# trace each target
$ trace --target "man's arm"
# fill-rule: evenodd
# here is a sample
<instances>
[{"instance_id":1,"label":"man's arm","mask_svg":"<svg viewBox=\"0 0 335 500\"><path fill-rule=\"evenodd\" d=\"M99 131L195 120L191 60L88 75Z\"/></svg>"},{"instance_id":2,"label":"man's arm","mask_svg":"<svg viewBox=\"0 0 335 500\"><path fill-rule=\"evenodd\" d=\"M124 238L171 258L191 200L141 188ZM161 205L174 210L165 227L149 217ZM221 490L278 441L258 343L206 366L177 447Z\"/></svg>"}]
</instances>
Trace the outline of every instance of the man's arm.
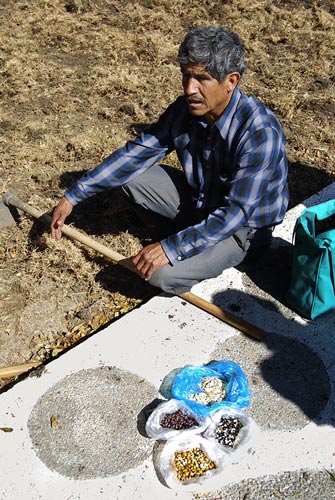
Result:
<instances>
[{"instance_id":1,"label":"man's arm","mask_svg":"<svg viewBox=\"0 0 335 500\"><path fill-rule=\"evenodd\" d=\"M126 145L118 149L98 166L88 171L66 191L64 196L60 200L54 211L51 226L51 236L56 239L61 239L61 228L67 216L71 213L73 206L90 197L98 193L109 189L113 189L129 181L149 168L167 154L167 148L161 147L156 136L149 134L143 135L132 141L128 141Z\"/></svg>"},{"instance_id":2,"label":"man's arm","mask_svg":"<svg viewBox=\"0 0 335 500\"><path fill-rule=\"evenodd\" d=\"M230 182L230 190L222 204L200 223L189 227L161 241L162 246L171 263L173 264L197 254L232 235L243 225L250 225L257 228L280 223L286 210L288 198L286 186L287 164L284 148L284 142L275 130L268 126L267 128L256 132L245 142L240 155L235 173Z\"/></svg>"},{"instance_id":3,"label":"man's arm","mask_svg":"<svg viewBox=\"0 0 335 500\"><path fill-rule=\"evenodd\" d=\"M179 104L178 98L174 103L171 104L159 118L157 123L145 128L143 132L137 137L116 150L99 165L95 168L87 171L83 176L66 191L66 196L70 202L74 205L98 193L109 189L113 189L125 184L148 169L161 160L174 149L173 140L171 134L171 129L175 120L178 116Z\"/></svg>"},{"instance_id":4,"label":"man's arm","mask_svg":"<svg viewBox=\"0 0 335 500\"><path fill-rule=\"evenodd\" d=\"M175 116L176 110L176 104L173 102L161 116L156 124L149 127L139 136L136 139L128 141L125 146L121 147L115 151L108 157L97 167L88 171L66 191L65 196L61 199L54 212L51 227L51 235L58 240L61 236L61 227L64 223L66 217L71 213L73 206L86 199L98 193L109 189L113 189L124 184L143 172L166 156L173 148L173 142L170 135L170 128Z\"/></svg>"}]
</instances>

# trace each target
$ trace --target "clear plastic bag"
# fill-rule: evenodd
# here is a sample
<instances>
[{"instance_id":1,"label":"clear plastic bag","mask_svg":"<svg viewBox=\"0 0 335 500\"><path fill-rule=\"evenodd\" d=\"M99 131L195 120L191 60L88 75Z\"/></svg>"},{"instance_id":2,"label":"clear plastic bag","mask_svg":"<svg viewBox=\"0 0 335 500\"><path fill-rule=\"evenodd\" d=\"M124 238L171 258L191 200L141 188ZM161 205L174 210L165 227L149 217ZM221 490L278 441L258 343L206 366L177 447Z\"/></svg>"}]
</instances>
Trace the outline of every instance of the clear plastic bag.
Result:
<instances>
[{"instance_id":1,"label":"clear plastic bag","mask_svg":"<svg viewBox=\"0 0 335 500\"><path fill-rule=\"evenodd\" d=\"M211 414L211 422L205 431L203 437L215 443L229 454L233 453L240 456L243 454L247 454L248 444L254 444L259 429L254 420L246 413L241 409L230 407L224 407ZM224 442L220 443L215 436L222 417L236 417L242 425L232 446L226 445Z\"/></svg>"},{"instance_id":2,"label":"clear plastic bag","mask_svg":"<svg viewBox=\"0 0 335 500\"><path fill-rule=\"evenodd\" d=\"M209 415L220 408L229 406L242 408L248 406L250 401L250 392L247 379L242 369L237 363L227 360L221 360L210 364L206 366L187 366L176 375L171 388L173 398L184 401L192 410L199 414ZM226 395L222 401L207 405L188 399L192 395L201 392L200 383L206 377L214 377L219 378L226 383Z\"/></svg>"},{"instance_id":3,"label":"clear plastic bag","mask_svg":"<svg viewBox=\"0 0 335 500\"><path fill-rule=\"evenodd\" d=\"M158 468L167 485L174 490L191 491L195 492L207 490L211 488L219 487L220 482L219 477L222 473L225 467L226 459L230 456L214 443L198 435L190 435L182 432L178 437L173 438L166 442L159 458ZM184 452L189 453L195 449L201 451L209 461L214 463L215 468L207 470L198 477L194 477L184 480L177 479L178 468L176 465L176 458L175 453L180 453Z\"/></svg>"},{"instance_id":4,"label":"clear plastic bag","mask_svg":"<svg viewBox=\"0 0 335 500\"><path fill-rule=\"evenodd\" d=\"M146 423L146 432L149 437L159 440L168 440L182 433L191 434L200 434L205 431L211 421L209 416L197 414L191 409L181 400L170 399L159 404L151 414ZM196 420L198 424L186 429L176 429L164 427L161 424L162 420L164 416L173 414L178 411L179 409L183 414Z\"/></svg>"}]
</instances>

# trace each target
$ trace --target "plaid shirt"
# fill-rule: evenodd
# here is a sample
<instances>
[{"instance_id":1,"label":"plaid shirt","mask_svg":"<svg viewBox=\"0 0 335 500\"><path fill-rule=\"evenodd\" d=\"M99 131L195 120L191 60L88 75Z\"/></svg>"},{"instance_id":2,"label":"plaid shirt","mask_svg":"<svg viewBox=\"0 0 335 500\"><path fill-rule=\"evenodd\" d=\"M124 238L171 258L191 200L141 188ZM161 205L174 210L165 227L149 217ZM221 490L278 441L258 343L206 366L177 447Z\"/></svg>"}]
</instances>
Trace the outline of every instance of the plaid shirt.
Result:
<instances>
[{"instance_id":1,"label":"plaid shirt","mask_svg":"<svg viewBox=\"0 0 335 500\"><path fill-rule=\"evenodd\" d=\"M75 204L103 190L115 188L127 182L161 160L172 151L176 151L186 178L193 191L193 199L196 207L204 209L208 215L204 220L162 240L162 246L172 264L194 255L234 234L241 226L260 228L281 223L288 205L287 164L285 149L285 138L280 124L272 112L256 99L245 95L236 87L228 106L219 119L210 127L205 122L189 113L185 97L181 96L167 108L155 124L145 129L141 135L117 150L94 169L90 170L65 193L68 200Z\"/></svg>"}]
</instances>

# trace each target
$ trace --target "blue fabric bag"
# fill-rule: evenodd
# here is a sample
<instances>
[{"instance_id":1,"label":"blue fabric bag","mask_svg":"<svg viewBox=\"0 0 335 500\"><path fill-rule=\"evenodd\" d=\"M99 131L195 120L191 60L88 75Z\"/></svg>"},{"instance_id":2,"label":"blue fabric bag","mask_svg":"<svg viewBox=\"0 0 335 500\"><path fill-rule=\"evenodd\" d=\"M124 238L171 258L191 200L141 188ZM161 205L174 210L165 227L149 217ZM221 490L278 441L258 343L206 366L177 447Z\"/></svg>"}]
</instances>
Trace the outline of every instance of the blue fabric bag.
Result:
<instances>
[{"instance_id":1,"label":"blue fabric bag","mask_svg":"<svg viewBox=\"0 0 335 500\"><path fill-rule=\"evenodd\" d=\"M289 306L308 319L314 319L330 311L335 310L335 282L334 278L335 272L335 200L331 200L321 204L305 209L297 220L293 232L293 248L291 268L291 282L286 295L286 300Z\"/></svg>"}]
</instances>

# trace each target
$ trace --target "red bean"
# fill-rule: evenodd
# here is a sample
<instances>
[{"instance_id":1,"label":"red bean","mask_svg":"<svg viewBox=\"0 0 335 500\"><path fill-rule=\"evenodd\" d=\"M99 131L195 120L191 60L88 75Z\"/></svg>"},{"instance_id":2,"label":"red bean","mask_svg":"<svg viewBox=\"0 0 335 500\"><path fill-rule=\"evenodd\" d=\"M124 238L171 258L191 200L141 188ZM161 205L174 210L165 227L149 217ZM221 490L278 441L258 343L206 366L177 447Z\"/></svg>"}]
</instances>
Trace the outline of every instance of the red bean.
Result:
<instances>
[{"instance_id":1,"label":"red bean","mask_svg":"<svg viewBox=\"0 0 335 500\"><path fill-rule=\"evenodd\" d=\"M175 412L170 414L165 414L161 420L160 425L165 428L169 428L177 430L187 429L199 425L197 421L192 417L183 413L180 409Z\"/></svg>"}]
</instances>

